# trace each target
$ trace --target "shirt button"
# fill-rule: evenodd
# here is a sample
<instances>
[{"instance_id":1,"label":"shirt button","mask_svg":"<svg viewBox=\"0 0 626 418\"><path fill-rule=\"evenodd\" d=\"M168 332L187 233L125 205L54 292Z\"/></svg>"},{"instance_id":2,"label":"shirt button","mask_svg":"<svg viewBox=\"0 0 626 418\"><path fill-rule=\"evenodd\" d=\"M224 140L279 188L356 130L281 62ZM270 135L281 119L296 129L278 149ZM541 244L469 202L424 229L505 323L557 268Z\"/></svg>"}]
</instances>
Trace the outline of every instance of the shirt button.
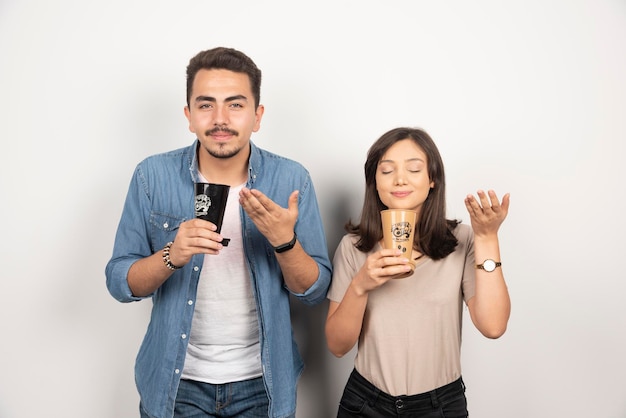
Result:
<instances>
[{"instance_id":1,"label":"shirt button","mask_svg":"<svg viewBox=\"0 0 626 418\"><path fill-rule=\"evenodd\" d=\"M187 304L188 302L188 305L193 305L193 301L192 300L188 300Z\"/></svg>"},{"instance_id":2,"label":"shirt button","mask_svg":"<svg viewBox=\"0 0 626 418\"><path fill-rule=\"evenodd\" d=\"M180 372L180 370L179 369L175 369L175 374L179 374Z\"/></svg>"},{"instance_id":3,"label":"shirt button","mask_svg":"<svg viewBox=\"0 0 626 418\"><path fill-rule=\"evenodd\" d=\"M169 226L167 222L163 224L163 228L168 228L168 226Z\"/></svg>"},{"instance_id":4,"label":"shirt button","mask_svg":"<svg viewBox=\"0 0 626 418\"><path fill-rule=\"evenodd\" d=\"M198 271L199 270L198 266L195 266L194 269L194 271Z\"/></svg>"},{"instance_id":5,"label":"shirt button","mask_svg":"<svg viewBox=\"0 0 626 418\"><path fill-rule=\"evenodd\" d=\"M187 335L186 334L182 334L181 337L182 339L186 339Z\"/></svg>"}]
</instances>

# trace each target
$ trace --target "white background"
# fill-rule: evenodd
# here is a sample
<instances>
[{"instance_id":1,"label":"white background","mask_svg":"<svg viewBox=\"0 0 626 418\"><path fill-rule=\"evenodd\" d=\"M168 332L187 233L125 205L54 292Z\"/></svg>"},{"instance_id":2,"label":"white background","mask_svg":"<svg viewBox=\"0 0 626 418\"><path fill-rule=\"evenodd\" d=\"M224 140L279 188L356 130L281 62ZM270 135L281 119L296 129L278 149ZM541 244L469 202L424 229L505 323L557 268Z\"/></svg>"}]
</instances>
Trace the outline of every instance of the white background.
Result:
<instances>
[{"instance_id":1,"label":"white background","mask_svg":"<svg viewBox=\"0 0 626 418\"><path fill-rule=\"evenodd\" d=\"M2 222L0 245L0 418L122 418L139 416L133 378L134 359L147 323L151 303L120 304L108 295L103 276L134 164L146 156L192 143L184 116L186 64L200 50L222 45L238 48L252 57L263 71L262 102L267 106L261 129L253 138L258 145L304 163L314 178L330 247L333 253L348 218L358 218L363 190L363 165L367 149L384 131L402 125L423 127L434 137L446 162L449 216L468 221L462 197L483 187L511 193L511 211L501 230L502 257L513 306L508 332L495 342L481 337L465 317L463 363L471 416L479 418L626 417L626 327L624 254L626 105L626 4L623 0L429 1L202 1L112 0L101 2L62 0L0 0L0 218ZM298 418L333 417L353 359L329 356L322 336L326 304L314 308L294 306L294 325L307 366L299 387Z\"/></svg>"}]
</instances>

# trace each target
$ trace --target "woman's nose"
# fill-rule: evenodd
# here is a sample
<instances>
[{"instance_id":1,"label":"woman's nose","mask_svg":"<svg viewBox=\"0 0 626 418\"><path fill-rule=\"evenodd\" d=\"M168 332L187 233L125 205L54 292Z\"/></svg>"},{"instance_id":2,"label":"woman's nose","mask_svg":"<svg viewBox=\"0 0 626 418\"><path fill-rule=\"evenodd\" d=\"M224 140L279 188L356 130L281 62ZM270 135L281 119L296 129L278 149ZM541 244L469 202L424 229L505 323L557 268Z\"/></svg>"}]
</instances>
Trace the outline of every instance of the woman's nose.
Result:
<instances>
[{"instance_id":1,"label":"woman's nose","mask_svg":"<svg viewBox=\"0 0 626 418\"><path fill-rule=\"evenodd\" d=\"M399 173L397 173L395 177L395 184L398 185L402 185L406 184L406 181L403 175Z\"/></svg>"}]
</instances>

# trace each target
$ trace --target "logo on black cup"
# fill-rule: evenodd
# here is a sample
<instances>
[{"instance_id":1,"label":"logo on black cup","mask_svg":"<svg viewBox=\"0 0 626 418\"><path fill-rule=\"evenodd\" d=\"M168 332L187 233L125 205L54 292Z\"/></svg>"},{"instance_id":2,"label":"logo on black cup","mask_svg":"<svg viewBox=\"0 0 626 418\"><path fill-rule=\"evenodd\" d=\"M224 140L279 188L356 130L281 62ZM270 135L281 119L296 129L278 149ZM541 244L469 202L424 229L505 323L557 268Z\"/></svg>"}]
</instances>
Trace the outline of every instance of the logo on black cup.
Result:
<instances>
[{"instance_id":1,"label":"logo on black cup","mask_svg":"<svg viewBox=\"0 0 626 418\"><path fill-rule=\"evenodd\" d=\"M208 215L209 208L211 207L211 201L210 197L205 194L197 194L195 200L195 217L199 217Z\"/></svg>"}]
</instances>

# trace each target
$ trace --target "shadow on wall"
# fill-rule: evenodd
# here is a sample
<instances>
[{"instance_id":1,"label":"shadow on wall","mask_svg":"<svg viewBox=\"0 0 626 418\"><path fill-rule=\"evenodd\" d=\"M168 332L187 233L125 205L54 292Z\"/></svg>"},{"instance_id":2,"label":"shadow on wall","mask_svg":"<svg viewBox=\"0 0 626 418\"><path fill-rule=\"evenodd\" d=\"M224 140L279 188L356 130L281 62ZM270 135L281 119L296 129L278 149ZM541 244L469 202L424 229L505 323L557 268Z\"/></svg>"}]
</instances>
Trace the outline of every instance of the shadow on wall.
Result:
<instances>
[{"instance_id":1,"label":"shadow on wall","mask_svg":"<svg viewBox=\"0 0 626 418\"><path fill-rule=\"evenodd\" d=\"M305 369L299 383L298 392L298 418L320 418L336 416L338 403L343 387L352 368L353 360L348 354L341 359L337 359L328 351L325 338L324 326L328 307L328 300L314 307L307 306L292 298L291 309L294 335L305 364ZM355 220L351 212L355 202L360 202L360 197L353 195L347 190L329 190L325 187L325 192L334 198L325 199L320 195L320 208L324 222L331 262L338 244L345 233L344 226L349 219ZM345 364L345 370L338 366Z\"/></svg>"}]
</instances>

